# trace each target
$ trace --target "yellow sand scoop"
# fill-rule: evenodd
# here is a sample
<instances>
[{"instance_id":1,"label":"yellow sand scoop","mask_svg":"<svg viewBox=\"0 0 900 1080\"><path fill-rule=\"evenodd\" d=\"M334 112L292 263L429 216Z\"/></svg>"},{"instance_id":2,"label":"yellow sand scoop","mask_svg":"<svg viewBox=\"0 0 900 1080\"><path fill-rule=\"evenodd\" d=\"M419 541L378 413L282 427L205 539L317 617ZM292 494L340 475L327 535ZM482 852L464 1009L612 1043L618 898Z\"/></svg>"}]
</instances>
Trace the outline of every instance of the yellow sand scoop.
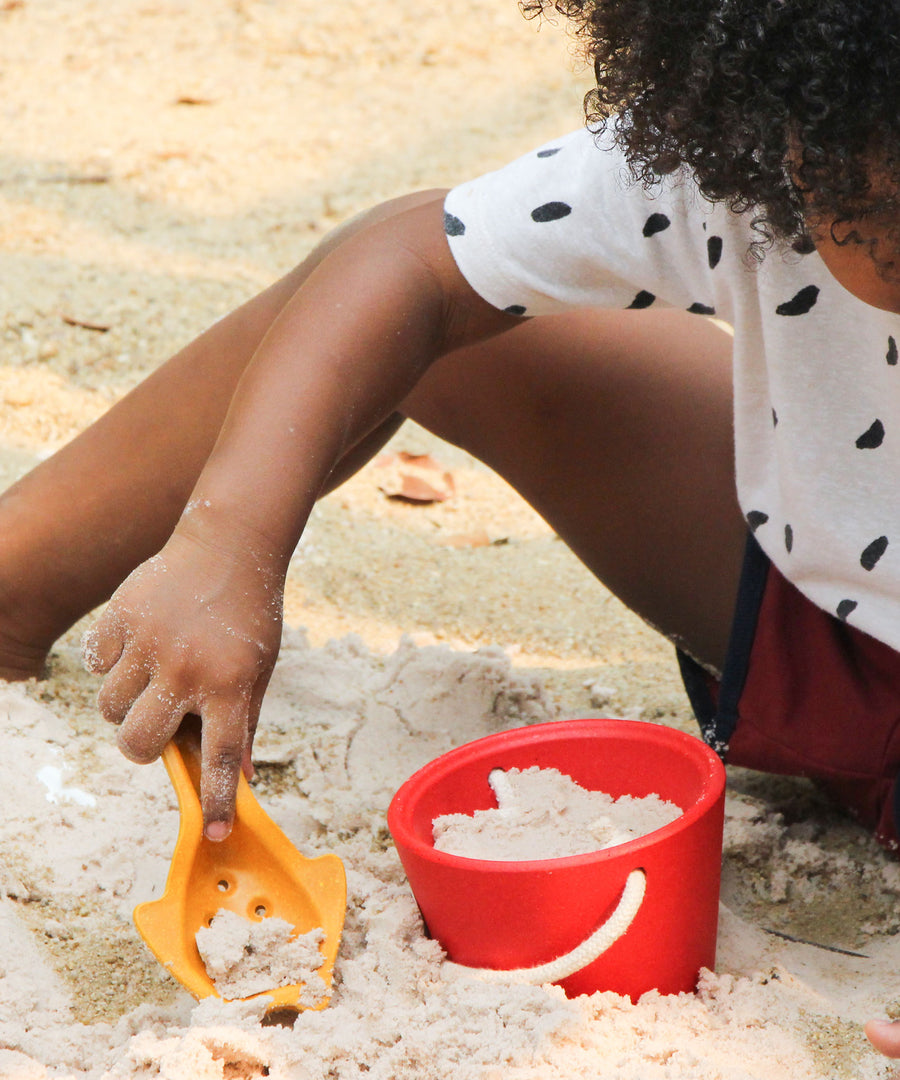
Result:
<instances>
[{"instance_id":1,"label":"yellow sand scoop","mask_svg":"<svg viewBox=\"0 0 900 1080\"><path fill-rule=\"evenodd\" d=\"M200 722L189 716L163 752L163 760L177 795L181 820L163 897L134 908L134 922L141 936L158 959L184 987L198 999L217 994L197 948L195 936L223 908L252 921L277 916L293 926L297 935L321 927L326 935L321 948L325 960L318 972L329 991L346 909L346 881L342 861L333 853L311 859L303 857L258 803L243 775L239 782L233 831L225 841L212 842L203 835L200 796ZM272 999L267 1014L274 1016L300 1010L301 985L291 985L264 992ZM314 1008L324 1008L330 999L326 995Z\"/></svg>"}]
</instances>

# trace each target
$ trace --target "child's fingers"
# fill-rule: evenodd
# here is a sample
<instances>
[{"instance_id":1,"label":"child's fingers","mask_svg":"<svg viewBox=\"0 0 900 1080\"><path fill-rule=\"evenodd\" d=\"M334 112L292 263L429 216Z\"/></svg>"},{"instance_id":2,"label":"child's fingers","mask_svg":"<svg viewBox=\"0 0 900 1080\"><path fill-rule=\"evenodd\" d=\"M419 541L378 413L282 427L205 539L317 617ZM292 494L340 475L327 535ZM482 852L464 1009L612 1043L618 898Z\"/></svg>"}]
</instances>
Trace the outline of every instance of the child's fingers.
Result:
<instances>
[{"instance_id":1,"label":"child's fingers","mask_svg":"<svg viewBox=\"0 0 900 1080\"><path fill-rule=\"evenodd\" d=\"M870 1041L876 1049L889 1058L900 1058L900 1022L892 1022L888 1020L871 1020L865 1026L865 1032Z\"/></svg>"},{"instance_id":2,"label":"child's fingers","mask_svg":"<svg viewBox=\"0 0 900 1080\"><path fill-rule=\"evenodd\" d=\"M247 721L246 740L242 764L242 769L247 780L251 780L255 772L251 757L253 743L258 724L260 712L264 696L268 685L271 671L258 678L251 696Z\"/></svg>"},{"instance_id":3,"label":"child's fingers","mask_svg":"<svg viewBox=\"0 0 900 1080\"><path fill-rule=\"evenodd\" d=\"M246 697L227 700L215 698L208 702L202 713L202 744L201 799L205 834L211 840L224 840L229 834L234 820L236 792L248 742L248 703Z\"/></svg>"},{"instance_id":4,"label":"child's fingers","mask_svg":"<svg viewBox=\"0 0 900 1080\"><path fill-rule=\"evenodd\" d=\"M122 721L117 737L117 745L125 757L137 764L147 764L157 759L176 732L187 712L192 710L156 682L150 681L133 703Z\"/></svg>"},{"instance_id":5,"label":"child's fingers","mask_svg":"<svg viewBox=\"0 0 900 1080\"><path fill-rule=\"evenodd\" d=\"M124 647L125 635L117 628L108 624L105 619L101 619L95 626L84 633L82 640L82 661L86 669L93 674L104 674L110 671L120 658Z\"/></svg>"},{"instance_id":6,"label":"child's fingers","mask_svg":"<svg viewBox=\"0 0 900 1080\"><path fill-rule=\"evenodd\" d=\"M134 703L146 689L150 681L150 676L144 663L132 660L126 652L112 667L104 680L97 697L97 706L103 718L112 723L121 724Z\"/></svg>"}]
</instances>

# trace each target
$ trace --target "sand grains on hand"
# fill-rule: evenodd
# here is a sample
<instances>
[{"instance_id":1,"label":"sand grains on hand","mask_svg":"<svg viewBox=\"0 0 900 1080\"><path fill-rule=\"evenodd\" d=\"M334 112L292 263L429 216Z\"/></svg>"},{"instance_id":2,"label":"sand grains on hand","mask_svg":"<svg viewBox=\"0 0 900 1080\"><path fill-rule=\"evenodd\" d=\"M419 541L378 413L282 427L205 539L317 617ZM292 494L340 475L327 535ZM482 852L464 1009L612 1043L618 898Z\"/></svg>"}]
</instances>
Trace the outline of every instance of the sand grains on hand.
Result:
<instances>
[{"instance_id":1,"label":"sand grains on hand","mask_svg":"<svg viewBox=\"0 0 900 1080\"><path fill-rule=\"evenodd\" d=\"M447 853L475 859L501 861L523 861L553 859L591 853L636 839L669 824L682 814L681 808L655 794L639 797L625 795L617 798L600 791L588 791L556 769L533 766L526 769L494 770L488 778L498 800L497 809L477 810L473 815L459 814L441 815L433 820L434 848Z\"/></svg>"},{"instance_id":2,"label":"sand grains on hand","mask_svg":"<svg viewBox=\"0 0 900 1080\"><path fill-rule=\"evenodd\" d=\"M298 1004L303 1008L317 1007L328 994L328 988L318 972L324 962L320 947L325 939L325 931L320 927L294 937L294 927L284 919L269 917L256 921L246 919L234 912L222 908L207 927L201 928L196 935L196 943L208 974L220 996L229 1000L240 999L286 986L303 985L303 989Z\"/></svg>"}]
</instances>

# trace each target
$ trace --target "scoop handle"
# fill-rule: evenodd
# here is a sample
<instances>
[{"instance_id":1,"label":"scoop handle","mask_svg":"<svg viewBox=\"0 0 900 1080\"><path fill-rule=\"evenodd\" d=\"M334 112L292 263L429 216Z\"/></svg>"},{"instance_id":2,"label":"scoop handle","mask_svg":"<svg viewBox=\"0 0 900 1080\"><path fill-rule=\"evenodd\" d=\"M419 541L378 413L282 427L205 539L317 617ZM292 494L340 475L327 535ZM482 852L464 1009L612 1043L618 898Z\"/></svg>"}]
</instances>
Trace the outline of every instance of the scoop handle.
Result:
<instances>
[{"instance_id":1,"label":"scoop handle","mask_svg":"<svg viewBox=\"0 0 900 1080\"><path fill-rule=\"evenodd\" d=\"M176 794L182 821L181 830L187 834L194 830L202 833L202 811L200 793L202 749L201 721L199 716L190 714L185 717L176 733L164 749L161 756Z\"/></svg>"}]
</instances>

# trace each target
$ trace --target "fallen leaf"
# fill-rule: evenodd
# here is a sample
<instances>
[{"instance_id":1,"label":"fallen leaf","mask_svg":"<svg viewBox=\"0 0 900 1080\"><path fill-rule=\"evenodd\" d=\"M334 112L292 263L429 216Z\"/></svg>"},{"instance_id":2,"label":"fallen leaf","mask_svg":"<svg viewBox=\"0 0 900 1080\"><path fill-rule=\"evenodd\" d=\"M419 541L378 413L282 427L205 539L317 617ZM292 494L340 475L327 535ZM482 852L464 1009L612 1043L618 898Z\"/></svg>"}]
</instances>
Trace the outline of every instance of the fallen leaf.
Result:
<instances>
[{"instance_id":1,"label":"fallen leaf","mask_svg":"<svg viewBox=\"0 0 900 1080\"><path fill-rule=\"evenodd\" d=\"M404 451L399 451L397 457L402 463L414 465L418 467L443 472L445 468L428 454L415 454Z\"/></svg>"},{"instance_id":2,"label":"fallen leaf","mask_svg":"<svg viewBox=\"0 0 900 1080\"><path fill-rule=\"evenodd\" d=\"M71 184L97 185L109 183L113 180L110 173L91 173L72 175L64 178L64 182Z\"/></svg>"},{"instance_id":3,"label":"fallen leaf","mask_svg":"<svg viewBox=\"0 0 900 1080\"><path fill-rule=\"evenodd\" d=\"M3 398L5 404L14 407L25 407L33 404L33 396L26 391L22 390L8 390L4 391Z\"/></svg>"},{"instance_id":4,"label":"fallen leaf","mask_svg":"<svg viewBox=\"0 0 900 1080\"><path fill-rule=\"evenodd\" d=\"M442 538L438 541L441 545L456 548L490 546L492 542L486 531L482 530L478 530L469 533L453 534Z\"/></svg>"},{"instance_id":5,"label":"fallen leaf","mask_svg":"<svg viewBox=\"0 0 900 1080\"><path fill-rule=\"evenodd\" d=\"M445 473L446 468L427 453L416 454L405 451L400 451L395 453L381 453L374 461L375 466L388 467L398 462L415 466L419 468Z\"/></svg>"},{"instance_id":6,"label":"fallen leaf","mask_svg":"<svg viewBox=\"0 0 900 1080\"><path fill-rule=\"evenodd\" d=\"M109 183L112 178L110 174L53 174L37 178L39 183L56 184L100 184Z\"/></svg>"},{"instance_id":7,"label":"fallen leaf","mask_svg":"<svg viewBox=\"0 0 900 1080\"><path fill-rule=\"evenodd\" d=\"M388 498L416 503L430 503L446 501L452 495L452 490L438 489L420 476L405 474L400 473L392 485L379 485L380 489Z\"/></svg>"},{"instance_id":8,"label":"fallen leaf","mask_svg":"<svg viewBox=\"0 0 900 1080\"><path fill-rule=\"evenodd\" d=\"M62 321L68 325L103 333L107 332L111 329L110 325L90 320L82 319L65 314L61 314Z\"/></svg>"},{"instance_id":9,"label":"fallen leaf","mask_svg":"<svg viewBox=\"0 0 900 1080\"><path fill-rule=\"evenodd\" d=\"M378 485L383 494L390 499L422 504L446 501L456 492L452 474L428 454L417 455L402 451L396 454L383 455L376 460L376 465L387 472Z\"/></svg>"}]
</instances>

